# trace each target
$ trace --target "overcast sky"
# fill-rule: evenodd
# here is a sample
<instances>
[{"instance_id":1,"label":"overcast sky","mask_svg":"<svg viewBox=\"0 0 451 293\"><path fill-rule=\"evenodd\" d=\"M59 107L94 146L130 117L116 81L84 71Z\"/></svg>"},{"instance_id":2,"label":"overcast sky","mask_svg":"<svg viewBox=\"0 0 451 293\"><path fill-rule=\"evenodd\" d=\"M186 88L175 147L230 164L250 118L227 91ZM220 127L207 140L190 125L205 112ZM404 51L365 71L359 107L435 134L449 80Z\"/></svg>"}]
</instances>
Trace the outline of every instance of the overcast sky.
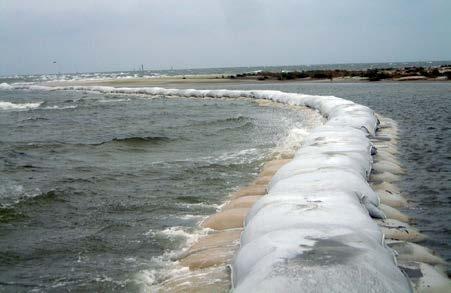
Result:
<instances>
[{"instance_id":1,"label":"overcast sky","mask_svg":"<svg viewBox=\"0 0 451 293\"><path fill-rule=\"evenodd\" d=\"M125 1L103 0L0 0L0 74L55 72L55 66L62 72L129 70L144 64L146 69L186 68L337 63L436 60L451 60L451 0L229 0L129 0Z\"/></svg>"}]
</instances>

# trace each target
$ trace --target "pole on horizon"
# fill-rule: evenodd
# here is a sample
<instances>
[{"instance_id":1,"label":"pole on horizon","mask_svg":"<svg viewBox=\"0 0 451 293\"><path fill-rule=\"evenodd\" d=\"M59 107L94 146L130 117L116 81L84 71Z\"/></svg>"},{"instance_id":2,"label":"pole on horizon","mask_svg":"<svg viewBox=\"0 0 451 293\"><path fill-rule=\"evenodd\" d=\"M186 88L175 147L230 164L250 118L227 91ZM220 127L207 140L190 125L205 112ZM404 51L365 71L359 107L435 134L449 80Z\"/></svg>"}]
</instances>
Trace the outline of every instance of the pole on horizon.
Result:
<instances>
[{"instance_id":1,"label":"pole on horizon","mask_svg":"<svg viewBox=\"0 0 451 293\"><path fill-rule=\"evenodd\" d=\"M60 75L59 64L55 61L53 61L52 64L55 64L56 68L55 69L55 73L58 77Z\"/></svg>"}]
</instances>

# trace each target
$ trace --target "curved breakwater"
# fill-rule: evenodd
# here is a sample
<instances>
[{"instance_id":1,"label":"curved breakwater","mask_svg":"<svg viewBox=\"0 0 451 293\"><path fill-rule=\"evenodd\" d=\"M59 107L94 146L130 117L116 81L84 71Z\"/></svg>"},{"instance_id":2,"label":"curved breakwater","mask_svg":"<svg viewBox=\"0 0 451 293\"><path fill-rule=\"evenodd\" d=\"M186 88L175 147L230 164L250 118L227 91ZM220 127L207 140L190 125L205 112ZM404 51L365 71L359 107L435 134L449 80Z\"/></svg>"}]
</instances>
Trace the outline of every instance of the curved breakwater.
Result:
<instances>
[{"instance_id":1,"label":"curved breakwater","mask_svg":"<svg viewBox=\"0 0 451 293\"><path fill-rule=\"evenodd\" d=\"M318 110L328 121L309 133L292 160L275 162L266 166L256 183L234 194L234 199L224 211L227 221L212 217L203 222L205 226L218 231L225 230L223 235L216 237L218 243L227 238L234 244L228 248L229 255L234 255L231 265L232 288L237 292L254 291L293 291L301 287L306 291L339 291L360 292L369 288L377 292L408 292L412 290L411 279L415 288L420 290L437 287L445 288L450 283L434 268L431 253L406 241L418 241L423 236L403 222L408 218L393 208L406 204L394 184L402 169L396 159L396 123L381 117L381 124L373 111L367 107L333 96L315 96L269 91L184 90L153 88L71 87L57 87L53 88L32 86L36 89L95 91L105 93L136 94L191 97L234 98L242 97L268 100L296 106L305 106ZM220 279L224 275L225 267L212 262L210 266L198 267L197 275L208 275L209 280ZM400 252L402 272L399 268L394 252L387 244L398 250L410 251L411 258ZM182 284L205 286L205 283L193 284L191 280L183 280ZM240 229L240 219L245 218L244 231ZM235 226L230 229L230 219L235 219ZM238 251L234 252L238 243L232 240L240 238ZM203 245L200 239L198 249L205 250ZM410 280L404 275L411 271ZM195 271L195 265L187 265ZM206 272L205 267L212 268Z\"/></svg>"}]
</instances>

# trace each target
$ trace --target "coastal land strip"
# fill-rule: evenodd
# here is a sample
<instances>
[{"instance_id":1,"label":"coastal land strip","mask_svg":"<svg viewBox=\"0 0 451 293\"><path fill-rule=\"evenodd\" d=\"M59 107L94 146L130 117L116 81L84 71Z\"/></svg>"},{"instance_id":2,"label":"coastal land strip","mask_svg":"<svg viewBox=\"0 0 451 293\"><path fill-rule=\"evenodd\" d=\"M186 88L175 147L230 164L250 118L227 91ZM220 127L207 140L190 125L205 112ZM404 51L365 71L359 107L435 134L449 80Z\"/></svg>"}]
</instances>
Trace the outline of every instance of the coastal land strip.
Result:
<instances>
[{"instance_id":1,"label":"coastal land strip","mask_svg":"<svg viewBox=\"0 0 451 293\"><path fill-rule=\"evenodd\" d=\"M52 86L64 86L71 85L76 86L81 85L125 87L142 87L149 86L186 88L190 87L250 84L271 84L299 82L312 83L351 83L374 82L451 82L451 65L444 65L437 67L415 67L393 68L378 68L362 70L346 70L340 69L320 70L288 71L263 71L247 72L236 74L210 74L188 75L166 75L150 77L146 77L143 72L136 72L135 77L124 79L119 78L103 79L60 80L45 82L41 84Z\"/></svg>"}]
</instances>

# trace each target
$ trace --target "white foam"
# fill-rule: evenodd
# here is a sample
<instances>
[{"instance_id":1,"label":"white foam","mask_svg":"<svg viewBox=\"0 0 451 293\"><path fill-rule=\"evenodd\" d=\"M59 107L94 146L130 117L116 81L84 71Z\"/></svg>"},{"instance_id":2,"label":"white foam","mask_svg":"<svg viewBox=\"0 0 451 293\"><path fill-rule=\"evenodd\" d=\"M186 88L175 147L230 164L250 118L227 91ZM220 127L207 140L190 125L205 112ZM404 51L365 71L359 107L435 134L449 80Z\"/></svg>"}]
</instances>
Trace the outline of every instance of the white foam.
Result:
<instances>
[{"instance_id":1,"label":"white foam","mask_svg":"<svg viewBox=\"0 0 451 293\"><path fill-rule=\"evenodd\" d=\"M0 89L3 90L9 90L14 89L13 86L12 86L7 83L0 83Z\"/></svg>"},{"instance_id":2,"label":"white foam","mask_svg":"<svg viewBox=\"0 0 451 293\"><path fill-rule=\"evenodd\" d=\"M59 110L70 109L74 109L78 107L77 105L61 106L54 105L54 106L43 107L42 109L51 110Z\"/></svg>"},{"instance_id":3,"label":"white foam","mask_svg":"<svg viewBox=\"0 0 451 293\"><path fill-rule=\"evenodd\" d=\"M37 188L32 190L28 190L21 185L10 182L2 182L0 179L0 208L7 208L26 200L42 195L42 192Z\"/></svg>"},{"instance_id":4,"label":"white foam","mask_svg":"<svg viewBox=\"0 0 451 293\"><path fill-rule=\"evenodd\" d=\"M252 163L252 161L260 159L264 156L258 149L254 148L249 148L251 149L246 149L236 152L234 151L230 152L226 152L222 154L217 157L210 157L210 162L220 163L243 164L248 163Z\"/></svg>"},{"instance_id":5,"label":"white foam","mask_svg":"<svg viewBox=\"0 0 451 293\"><path fill-rule=\"evenodd\" d=\"M0 101L0 110L24 110L37 108L44 102L40 102L22 103L15 103L3 101Z\"/></svg>"},{"instance_id":6,"label":"white foam","mask_svg":"<svg viewBox=\"0 0 451 293\"><path fill-rule=\"evenodd\" d=\"M191 220L195 220L199 221L205 217L200 215L185 214L187 215L178 216L179 219L184 220L190 221Z\"/></svg>"},{"instance_id":7,"label":"white foam","mask_svg":"<svg viewBox=\"0 0 451 293\"><path fill-rule=\"evenodd\" d=\"M309 134L309 130L308 128L300 127L293 127L295 128L291 128L288 132L288 135L284 138L283 138L281 142L277 144L278 145L274 148L273 153L278 154L285 155L283 154L289 155L293 154L296 150L303 142L305 137Z\"/></svg>"},{"instance_id":8,"label":"white foam","mask_svg":"<svg viewBox=\"0 0 451 293\"><path fill-rule=\"evenodd\" d=\"M177 226L173 227L169 227L157 233L169 238L177 238L185 240L183 246L188 247L192 245L194 243L203 235L207 233L207 230L203 230L194 232L187 231L187 227L181 227Z\"/></svg>"},{"instance_id":9,"label":"white foam","mask_svg":"<svg viewBox=\"0 0 451 293\"><path fill-rule=\"evenodd\" d=\"M100 99L99 102L102 103L112 103L121 102L130 101L130 99L126 98L128 99Z\"/></svg>"},{"instance_id":10,"label":"white foam","mask_svg":"<svg viewBox=\"0 0 451 293\"><path fill-rule=\"evenodd\" d=\"M169 227L160 231L149 230L149 231L143 234L151 238L156 237L162 237L166 238L172 242L179 245L174 250L168 250L161 255L152 257L149 265L153 269L142 270L134 274L132 282L137 284L144 292L155 292L161 290L160 285L161 282L166 279L186 274L190 269L187 267L180 266L178 262L173 262L182 255L200 238L211 232L211 229L206 228L198 229L193 229L188 227L178 226L174 227Z\"/></svg>"}]
</instances>

